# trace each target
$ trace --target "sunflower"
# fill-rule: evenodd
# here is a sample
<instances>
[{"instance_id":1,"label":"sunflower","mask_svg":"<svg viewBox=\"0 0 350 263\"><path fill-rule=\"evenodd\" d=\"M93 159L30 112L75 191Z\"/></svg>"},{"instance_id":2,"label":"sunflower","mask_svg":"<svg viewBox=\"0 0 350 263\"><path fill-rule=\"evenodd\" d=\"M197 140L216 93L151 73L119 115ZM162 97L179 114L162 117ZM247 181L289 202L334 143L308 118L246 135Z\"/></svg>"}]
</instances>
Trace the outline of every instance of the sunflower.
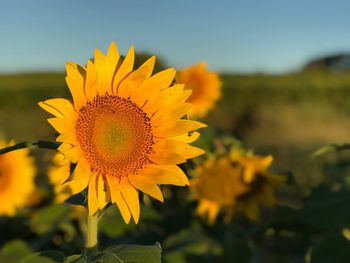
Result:
<instances>
[{"instance_id":1,"label":"sunflower","mask_svg":"<svg viewBox=\"0 0 350 263\"><path fill-rule=\"evenodd\" d=\"M190 111L190 115L196 117L204 117L208 112L208 111L214 107L215 103L221 95L221 83L217 74L214 72L207 71L205 63L200 63L187 68L180 71L177 76L177 83L183 83L186 85L186 89L190 89L193 91L191 95L188 99L188 102L192 103L194 108Z\"/></svg>"},{"instance_id":2,"label":"sunflower","mask_svg":"<svg viewBox=\"0 0 350 263\"><path fill-rule=\"evenodd\" d=\"M29 149L22 149L1 155L0 156L0 200L1 204L0 209L0 215L14 216L17 210L18 209L31 204L31 199L35 189L35 185L34 180L36 171L33 158L29 156ZM14 144L13 142L7 143L4 141L0 141L0 148L8 147Z\"/></svg>"},{"instance_id":3,"label":"sunflower","mask_svg":"<svg viewBox=\"0 0 350 263\"><path fill-rule=\"evenodd\" d=\"M221 208L225 213L225 220L229 222L234 212L238 212L242 213L250 219L255 221L259 219L259 206L273 207L276 203L274 192L275 187L284 181L283 177L271 174L267 170L273 160L272 156L267 156L263 157L254 155L252 152L246 152L241 149L234 149L230 154L226 154L216 158L208 160L201 165L196 167L195 174L198 176L191 181L191 186L195 196L199 201L197 212L200 216L208 218L209 223L214 223Z\"/></svg>"},{"instance_id":4,"label":"sunflower","mask_svg":"<svg viewBox=\"0 0 350 263\"><path fill-rule=\"evenodd\" d=\"M53 186L54 193L55 195L55 200L53 200L57 203L61 203L65 201L66 199L70 197L71 193L71 192L70 188L66 185L64 185L65 182L70 175L70 164L64 156L64 155L58 152L54 155L53 160L52 166L49 168L48 175L50 181Z\"/></svg>"},{"instance_id":5,"label":"sunflower","mask_svg":"<svg viewBox=\"0 0 350 263\"><path fill-rule=\"evenodd\" d=\"M247 186L242 181L239 175L242 173L242 167L238 166L232 166L229 158L223 156L216 159L212 159L208 160L201 165L198 165L195 169L195 173L198 177L191 180L191 187L195 194L199 200L199 204L196 212L206 218L207 215L209 223L214 223L221 207L233 207L236 203L236 198L248 190Z\"/></svg>"},{"instance_id":6,"label":"sunflower","mask_svg":"<svg viewBox=\"0 0 350 263\"><path fill-rule=\"evenodd\" d=\"M90 216L104 208L108 202L116 204L125 222L129 223L131 216L137 224L139 219L140 209L138 190L162 201L163 197L158 185L167 184L184 186L189 184L187 177L177 165L191 158L201 155L204 151L189 144L198 138L199 134L196 130L206 125L195 121L181 119L191 108L191 104L186 101L191 94L191 90L186 90L182 84L172 84L176 71L171 67L152 76L155 59L154 55L138 68L133 71L134 59L134 47L130 48L124 60L122 62L116 46L113 42L105 56L96 48L93 60L89 60L85 67L72 63L66 63L67 83L73 98L73 103L65 99L59 98L47 100L38 104L56 117L47 120L60 133L56 140L62 143L58 149L71 163L75 163L76 167L66 183L74 195L88 188L88 209Z\"/></svg>"}]
</instances>

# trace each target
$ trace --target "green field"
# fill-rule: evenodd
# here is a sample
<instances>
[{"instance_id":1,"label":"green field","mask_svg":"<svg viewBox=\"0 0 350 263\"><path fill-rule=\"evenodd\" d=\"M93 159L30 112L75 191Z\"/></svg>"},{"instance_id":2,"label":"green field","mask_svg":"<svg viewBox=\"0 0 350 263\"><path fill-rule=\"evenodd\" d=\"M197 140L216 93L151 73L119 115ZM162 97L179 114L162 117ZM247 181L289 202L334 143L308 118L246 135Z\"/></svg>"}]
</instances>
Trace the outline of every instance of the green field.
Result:
<instances>
[{"instance_id":1,"label":"green field","mask_svg":"<svg viewBox=\"0 0 350 263\"><path fill-rule=\"evenodd\" d=\"M218 258L247 258L241 262L275 263L284 262L303 262L309 248L327 236L326 242L332 242L330 233L340 233L339 224L346 225L343 218L343 211L348 211L348 194L340 191L333 200L334 193L329 191L328 187L333 190L341 189L350 174L349 156L346 152L315 159L311 159L311 154L322 146L332 143L344 143L350 141L350 102L350 74L338 74L322 72L310 72L279 75L222 75L223 96L204 121L209 127L202 130L202 135L199 142L200 146L210 150L216 138L236 137L246 146L263 155L272 154L274 158L271 172L287 175L289 183L279 201L283 205L274 211L271 217L265 217L259 224L243 221L239 217L230 225L218 223L211 228L194 218L194 203L186 201L186 189L170 191L164 188L168 200L163 207L146 199L142 209L141 225L124 225L116 209L109 209L100 224L102 248L117 243L154 244L157 240L162 244L164 262L212 262ZM19 141L54 140L55 133L46 120L50 115L40 109L37 103L42 100L57 97L70 97L62 73L37 73L33 74L0 75L0 124L2 136ZM13 233L17 226L11 221L3 221L1 245L16 237L28 240L32 248L36 251L47 249L59 249L67 255L80 253L82 240L67 237L61 233L69 233L73 236L79 236L79 228L73 227L66 222L70 220L65 217L67 206L51 206L45 208L31 218L31 231L35 233L30 237L25 237L17 231L14 238ZM45 169L50 162L50 157L45 150L34 151L40 168L37 183L43 194L48 199L47 181ZM22 223L20 229L28 229L28 223ZM344 245L343 239L338 238L339 244ZM257 261L247 261L250 256ZM28 222L23 218L18 222Z\"/></svg>"},{"instance_id":2,"label":"green field","mask_svg":"<svg viewBox=\"0 0 350 263\"><path fill-rule=\"evenodd\" d=\"M349 116L350 112L350 74L338 74L323 72L311 72L307 73L296 73L281 75L222 75L223 87L223 95L216 108L212 110L205 121L209 125L209 129L203 130L202 143L208 144L213 135L218 134L232 135L242 140L245 145L259 153L272 153L275 158L274 167L279 172L292 172L309 157L312 152L323 145L331 143L342 143L350 140L349 132L350 128ZM54 132L44 119L50 116L37 106L38 101L56 97L70 97L62 73L34 73L36 74L0 75L0 127L5 136L20 141L42 139L52 139Z\"/></svg>"},{"instance_id":3,"label":"green field","mask_svg":"<svg viewBox=\"0 0 350 263\"><path fill-rule=\"evenodd\" d=\"M273 167L277 173L295 173L298 182L307 186L316 184L319 180L314 171L314 163L309 161L311 153L317 149L329 143L341 143L350 141L350 123L349 119L350 111L350 74L338 74L323 72L310 72L279 75L222 75L223 87L223 95L216 108L211 111L205 121L210 128L203 130L202 143L209 148L213 135L232 135L243 141L246 146L261 154L273 154L275 159ZM50 116L37 106L38 101L56 97L69 97L69 93L65 83L63 73L34 73L36 74L0 75L0 124L1 130L7 138L13 138L17 141L24 141L42 139L49 140L54 138L54 131L44 120Z\"/></svg>"}]
</instances>

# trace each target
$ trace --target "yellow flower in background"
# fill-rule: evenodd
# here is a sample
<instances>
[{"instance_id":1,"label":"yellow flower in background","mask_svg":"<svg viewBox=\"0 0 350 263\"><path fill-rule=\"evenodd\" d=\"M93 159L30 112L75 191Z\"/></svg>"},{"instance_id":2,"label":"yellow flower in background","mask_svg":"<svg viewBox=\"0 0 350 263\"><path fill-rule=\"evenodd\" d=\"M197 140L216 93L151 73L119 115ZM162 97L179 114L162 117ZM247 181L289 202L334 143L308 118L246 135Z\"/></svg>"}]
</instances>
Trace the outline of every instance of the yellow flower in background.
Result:
<instances>
[{"instance_id":1,"label":"yellow flower in background","mask_svg":"<svg viewBox=\"0 0 350 263\"><path fill-rule=\"evenodd\" d=\"M245 214L250 220L257 221L259 218L259 207L264 206L270 208L274 207L276 204L276 199L274 195L274 191L276 187L285 181L285 177L279 175L275 175L268 172L268 169L274 159L271 155L267 156L259 156L255 155L250 151L246 152L233 150L230 157L232 161L237 163L244 168L244 172L242 174L242 179L244 183L249 186L249 190L238 198L237 206L230 212L236 211Z\"/></svg>"},{"instance_id":2,"label":"yellow flower in background","mask_svg":"<svg viewBox=\"0 0 350 263\"><path fill-rule=\"evenodd\" d=\"M224 210L226 220L230 220L234 212L238 212L242 213L250 219L255 221L259 219L259 206L273 207L276 203L274 192L275 187L284 181L283 177L271 174L267 170L272 161L272 156L263 157L254 155L252 152L246 152L241 149L234 149L231 153L221 156L216 159L211 159L196 167L195 172L197 177L191 181L191 187L195 195L199 202L197 212L200 215L208 218L209 223L213 224L219 213L220 209Z\"/></svg>"},{"instance_id":3,"label":"yellow flower in background","mask_svg":"<svg viewBox=\"0 0 350 263\"><path fill-rule=\"evenodd\" d=\"M191 66L188 68L181 70L178 74L176 79L178 83L184 83L186 88L186 89L190 89L193 91L191 95L187 101L193 104L193 107L190 112L190 115L194 117L205 117L209 110L213 108L216 102L221 95L221 83L218 75L214 72L207 71L206 64L202 63Z\"/></svg>"},{"instance_id":4,"label":"yellow flower in background","mask_svg":"<svg viewBox=\"0 0 350 263\"><path fill-rule=\"evenodd\" d=\"M138 194L139 190L163 202L163 196L158 185L167 184L183 186L189 184L187 177L176 164L185 163L187 159L202 155L204 151L188 144L199 138L198 132L188 133L206 126L198 122L181 119L191 109L191 104L186 101L191 94L191 90L185 90L183 85L179 84L171 85L177 71L171 68L160 72L152 76L155 59L154 55L137 69L133 70L135 50L131 47L122 63L116 45L112 42L106 56L96 49L93 61L89 60L86 67L71 63L67 63L67 82L73 98L73 104L68 100L60 98L52 99L38 103L43 109L56 116L47 120L60 134L56 140L62 143L58 149L70 162L78 164L66 184L71 188L73 194L79 193L88 187L88 208L90 216L105 207L108 202L116 203L124 220L127 224L132 216L136 224L139 219L140 207Z\"/></svg>"},{"instance_id":5,"label":"yellow flower in background","mask_svg":"<svg viewBox=\"0 0 350 263\"><path fill-rule=\"evenodd\" d=\"M70 189L69 185L65 184L68 179L70 175L71 163L67 160L63 154L58 152L54 156L52 162L53 162L51 166L48 171L48 176L51 183L53 187L54 195L55 195L54 202L58 204L64 203L72 194L72 190ZM78 218L82 216L86 212L84 207L79 205L74 205L72 208L72 213L69 214L73 218Z\"/></svg>"},{"instance_id":6,"label":"yellow flower in background","mask_svg":"<svg viewBox=\"0 0 350 263\"><path fill-rule=\"evenodd\" d=\"M71 196L71 192L70 188L66 185L64 183L66 182L70 175L70 162L65 158L63 154L59 153L56 153L53 158L53 163L51 167L49 168L48 172L48 176L50 181L53 186L53 188L55 196L55 202L57 203L61 203Z\"/></svg>"},{"instance_id":7,"label":"yellow flower in background","mask_svg":"<svg viewBox=\"0 0 350 263\"><path fill-rule=\"evenodd\" d=\"M197 210L198 214L208 218L209 223L214 223L215 220L219 212L220 208L233 207L236 203L236 198L244 193L248 190L246 185L242 181L240 175L242 172L242 167L238 166L232 166L231 161L226 155L217 159L212 159L208 160L201 165L198 165L195 169L195 174L198 176L191 181L191 187L199 201L199 204Z\"/></svg>"},{"instance_id":8,"label":"yellow flower in background","mask_svg":"<svg viewBox=\"0 0 350 263\"><path fill-rule=\"evenodd\" d=\"M0 203L1 201L0 210L0 215L14 216L17 210L18 209L31 204L31 198L35 190L35 182L34 182L36 171L33 158L29 156L29 149L22 149L1 155L0 156ZM8 147L15 143L7 143L4 141L0 141L0 148Z\"/></svg>"}]
</instances>

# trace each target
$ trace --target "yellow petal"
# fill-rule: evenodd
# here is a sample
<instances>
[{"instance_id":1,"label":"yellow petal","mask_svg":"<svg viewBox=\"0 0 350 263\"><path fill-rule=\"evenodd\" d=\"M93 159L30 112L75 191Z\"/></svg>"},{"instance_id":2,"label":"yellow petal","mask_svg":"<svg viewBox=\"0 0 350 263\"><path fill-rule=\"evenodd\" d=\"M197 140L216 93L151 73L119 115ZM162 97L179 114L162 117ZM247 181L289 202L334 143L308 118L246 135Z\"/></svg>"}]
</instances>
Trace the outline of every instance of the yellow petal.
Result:
<instances>
[{"instance_id":1,"label":"yellow petal","mask_svg":"<svg viewBox=\"0 0 350 263\"><path fill-rule=\"evenodd\" d=\"M158 93L163 90L169 88L173 80L176 73L175 69L171 68L169 68L158 73L147 79L143 82L139 88L139 92L132 98L137 102L138 105L142 105L148 100L150 100L149 104L153 105L152 101L153 102L157 102L163 97L165 97L161 94Z\"/></svg>"},{"instance_id":2,"label":"yellow petal","mask_svg":"<svg viewBox=\"0 0 350 263\"><path fill-rule=\"evenodd\" d=\"M145 176L152 182L155 184L167 184L180 186L189 185L189 182L187 177L183 171L176 165L149 165L143 169L141 173Z\"/></svg>"},{"instance_id":3,"label":"yellow petal","mask_svg":"<svg viewBox=\"0 0 350 263\"><path fill-rule=\"evenodd\" d=\"M62 152L69 161L73 163L77 163L81 157L81 153L80 148L79 146L76 146L69 149L63 151L65 152Z\"/></svg>"},{"instance_id":4,"label":"yellow petal","mask_svg":"<svg viewBox=\"0 0 350 263\"><path fill-rule=\"evenodd\" d=\"M268 168L266 167L269 167L271 164L273 160L273 156L272 155L268 155L270 156L267 156L261 159L260 168L259 166L260 170L264 170Z\"/></svg>"},{"instance_id":5,"label":"yellow petal","mask_svg":"<svg viewBox=\"0 0 350 263\"><path fill-rule=\"evenodd\" d=\"M78 143L76 136L77 135L73 132L66 132L68 133L63 133L59 135L56 139L57 142L62 142L69 143L75 145L79 144Z\"/></svg>"},{"instance_id":6,"label":"yellow petal","mask_svg":"<svg viewBox=\"0 0 350 263\"><path fill-rule=\"evenodd\" d=\"M77 164L71 176L69 181L64 184L71 188L72 194L76 194L79 193L85 189L88 185L91 175L91 173L89 165L87 161L83 158L81 158Z\"/></svg>"},{"instance_id":7,"label":"yellow petal","mask_svg":"<svg viewBox=\"0 0 350 263\"><path fill-rule=\"evenodd\" d=\"M106 205L108 201L107 198L107 193L103 176L101 175L98 176L97 187L97 196L99 205L99 209L103 209Z\"/></svg>"},{"instance_id":8,"label":"yellow petal","mask_svg":"<svg viewBox=\"0 0 350 263\"><path fill-rule=\"evenodd\" d=\"M135 175L129 176L130 183L137 189L149 195L162 202L164 201L163 195L159 188L156 184L152 183L152 181L147 177L140 174Z\"/></svg>"},{"instance_id":9,"label":"yellow petal","mask_svg":"<svg viewBox=\"0 0 350 263\"><path fill-rule=\"evenodd\" d=\"M41 107L48 112L56 116L57 117L62 117L75 118L77 117L77 113L75 111L71 102L65 99L59 98L55 98L57 99L50 99L43 102L39 102L39 106Z\"/></svg>"},{"instance_id":10,"label":"yellow petal","mask_svg":"<svg viewBox=\"0 0 350 263\"><path fill-rule=\"evenodd\" d=\"M67 62L66 65L66 69L67 77L80 82L83 83L85 76L86 78L86 73L84 68L77 64L73 62ZM83 91L83 86L82 89Z\"/></svg>"},{"instance_id":11,"label":"yellow petal","mask_svg":"<svg viewBox=\"0 0 350 263\"><path fill-rule=\"evenodd\" d=\"M74 63L70 62L66 63L66 70L67 74L66 81L72 96L74 104L74 106L77 111L84 105L85 105L86 101L84 90L85 69Z\"/></svg>"},{"instance_id":12,"label":"yellow petal","mask_svg":"<svg viewBox=\"0 0 350 263\"><path fill-rule=\"evenodd\" d=\"M140 67L140 68L145 67L149 70L148 71L146 77L147 78L151 77L154 67L156 60L156 56L152 56L144 62Z\"/></svg>"},{"instance_id":13,"label":"yellow petal","mask_svg":"<svg viewBox=\"0 0 350 263\"><path fill-rule=\"evenodd\" d=\"M125 98L129 98L132 94L136 92L137 89L146 78L150 70L148 65L142 66L128 75L124 80L122 80L118 87L118 95Z\"/></svg>"},{"instance_id":14,"label":"yellow petal","mask_svg":"<svg viewBox=\"0 0 350 263\"><path fill-rule=\"evenodd\" d=\"M252 183L252 182L255 178L255 167L251 165L247 165L244 169L243 177L243 181L248 184Z\"/></svg>"},{"instance_id":15,"label":"yellow petal","mask_svg":"<svg viewBox=\"0 0 350 263\"><path fill-rule=\"evenodd\" d=\"M93 174L90 178L88 190L88 209L89 215L92 215L96 213L99 207L99 202L97 196L97 184L98 176L95 174Z\"/></svg>"},{"instance_id":16,"label":"yellow petal","mask_svg":"<svg viewBox=\"0 0 350 263\"><path fill-rule=\"evenodd\" d=\"M192 104L188 103L180 103L182 104L176 103L178 104L172 105L173 106L163 108L156 112L152 118L152 121L162 123L182 118L182 117L188 113L192 107Z\"/></svg>"},{"instance_id":17,"label":"yellow petal","mask_svg":"<svg viewBox=\"0 0 350 263\"><path fill-rule=\"evenodd\" d=\"M106 58L102 52L97 48L96 47L94 54L94 63L97 69L99 67L97 66L101 63L102 63L106 62Z\"/></svg>"},{"instance_id":18,"label":"yellow petal","mask_svg":"<svg viewBox=\"0 0 350 263\"><path fill-rule=\"evenodd\" d=\"M42 108L56 117L64 117L62 113L55 108L49 105L44 102L39 102L38 105Z\"/></svg>"},{"instance_id":19,"label":"yellow petal","mask_svg":"<svg viewBox=\"0 0 350 263\"><path fill-rule=\"evenodd\" d=\"M124 199L121 194L121 190L119 182L115 178L107 177L108 185L111 196L112 202L116 204L117 205L124 220L127 225L129 223L131 218L131 214L129 209Z\"/></svg>"},{"instance_id":20,"label":"yellow petal","mask_svg":"<svg viewBox=\"0 0 350 263\"><path fill-rule=\"evenodd\" d=\"M119 60L119 56L117 48L115 44L116 43L112 43L108 51L107 56L104 56L101 51L97 49L95 50L94 63L97 71L98 79L98 94L103 95L107 93L112 94L112 85L114 74L115 73L117 69L117 65Z\"/></svg>"},{"instance_id":21,"label":"yellow petal","mask_svg":"<svg viewBox=\"0 0 350 263\"><path fill-rule=\"evenodd\" d=\"M67 143L63 143L58 147L58 151L62 153L65 153L63 152L72 148L75 147L74 145Z\"/></svg>"},{"instance_id":22,"label":"yellow petal","mask_svg":"<svg viewBox=\"0 0 350 263\"><path fill-rule=\"evenodd\" d=\"M74 124L73 120L65 118L49 118L48 121L53 127L54 129L60 133L65 133L69 132L73 130L75 130Z\"/></svg>"},{"instance_id":23,"label":"yellow petal","mask_svg":"<svg viewBox=\"0 0 350 263\"><path fill-rule=\"evenodd\" d=\"M199 132L191 132L187 133L173 137L169 138L170 139L180 141L187 143L191 143L195 141L199 138L200 134Z\"/></svg>"},{"instance_id":24,"label":"yellow petal","mask_svg":"<svg viewBox=\"0 0 350 263\"><path fill-rule=\"evenodd\" d=\"M126 177L121 178L121 191L122 195L128 206L134 220L136 224L138 223L140 212L140 206L139 202L138 193L136 189L132 186Z\"/></svg>"},{"instance_id":25,"label":"yellow petal","mask_svg":"<svg viewBox=\"0 0 350 263\"><path fill-rule=\"evenodd\" d=\"M169 87L172 83L174 79L176 72L177 71L173 68L170 68L163 70L149 78L144 84L143 82L142 88L146 90L160 91L161 90Z\"/></svg>"},{"instance_id":26,"label":"yellow petal","mask_svg":"<svg viewBox=\"0 0 350 263\"><path fill-rule=\"evenodd\" d=\"M219 206L215 203L205 199L204 199L202 200L201 200L197 209L197 213L203 216L207 215L209 223L212 224L214 223L219 211Z\"/></svg>"},{"instance_id":27,"label":"yellow petal","mask_svg":"<svg viewBox=\"0 0 350 263\"><path fill-rule=\"evenodd\" d=\"M91 60L88 60L87 66L86 81L84 86L84 90L86 98L88 101L92 101L95 96L97 95L98 87L98 74L95 66Z\"/></svg>"},{"instance_id":28,"label":"yellow petal","mask_svg":"<svg viewBox=\"0 0 350 263\"><path fill-rule=\"evenodd\" d=\"M121 65L117 71L112 83L113 83L112 88L115 94L118 94L118 86L121 81L132 71L134 64L135 55L134 48L135 47L131 46L124 60Z\"/></svg>"},{"instance_id":29,"label":"yellow petal","mask_svg":"<svg viewBox=\"0 0 350 263\"><path fill-rule=\"evenodd\" d=\"M205 153L205 151L199 148L195 147L183 142L165 139L166 140L162 140L152 146L155 153L156 154L164 152L170 152L175 153L185 158L186 159L190 159L196 157Z\"/></svg>"},{"instance_id":30,"label":"yellow petal","mask_svg":"<svg viewBox=\"0 0 350 263\"><path fill-rule=\"evenodd\" d=\"M110 67L116 68L117 65L120 57L117 46L116 46L115 42L112 42L109 47L106 57L108 63Z\"/></svg>"},{"instance_id":31,"label":"yellow petal","mask_svg":"<svg viewBox=\"0 0 350 263\"><path fill-rule=\"evenodd\" d=\"M177 103L177 98L179 98L184 91L184 85L180 84L175 84L177 85L172 86L169 88L164 88L161 90L157 90L157 92L153 93L148 92L147 94L144 94L144 101L146 102L143 108L144 111L150 116L151 116L156 112L165 107L169 105L173 105ZM146 82L152 78L149 79L145 81Z\"/></svg>"},{"instance_id":32,"label":"yellow petal","mask_svg":"<svg viewBox=\"0 0 350 263\"><path fill-rule=\"evenodd\" d=\"M104 95L107 91L107 93L111 93L112 82L112 78L114 70L114 68L109 67L108 62L107 64L107 59L102 53L99 49L95 49L94 58L94 62L98 77L98 92L100 95Z\"/></svg>"},{"instance_id":33,"label":"yellow petal","mask_svg":"<svg viewBox=\"0 0 350 263\"><path fill-rule=\"evenodd\" d=\"M160 150L150 154L149 158L151 161L157 164L165 164L163 165L178 164L185 163L186 161L186 160L182 155L164 150L160 151Z\"/></svg>"},{"instance_id":34,"label":"yellow petal","mask_svg":"<svg viewBox=\"0 0 350 263\"><path fill-rule=\"evenodd\" d=\"M210 207L208 211L208 219L211 224L213 224L214 223L219 211L219 209L218 205L214 204L211 206Z\"/></svg>"},{"instance_id":35,"label":"yellow petal","mask_svg":"<svg viewBox=\"0 0 350 263\"><path fill-rule=\"evenodd\" d=\"M176 102L179 103L185 102L190 96L192 94L192 90L185 90L176 98Z\"/></svg>"},{"instance_id":36,"label":"yellow petal","mask_svg":"<svg viewBox=\"0 0 350 263\"><path fill-rule=\"evenodd\" d=\"M191 131L194 131L200 128L206 127L206 125L199 122L186 120L176 120L178 121L173 121L165 123L152 123L154 128L153 130L155 137L161 138L172 137L180 135L182 135Z\"/></svg>"}]
</instances>

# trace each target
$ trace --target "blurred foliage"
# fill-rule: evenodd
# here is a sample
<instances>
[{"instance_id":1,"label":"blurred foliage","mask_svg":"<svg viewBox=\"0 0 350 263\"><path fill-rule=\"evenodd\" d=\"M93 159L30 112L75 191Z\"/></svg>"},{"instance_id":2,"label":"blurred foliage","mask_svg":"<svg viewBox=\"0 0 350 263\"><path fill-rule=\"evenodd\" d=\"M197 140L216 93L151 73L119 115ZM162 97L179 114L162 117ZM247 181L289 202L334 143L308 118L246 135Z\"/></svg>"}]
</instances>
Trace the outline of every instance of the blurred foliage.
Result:
<instances>
[{"instance_id":1,"label":"blurred foliage","mask_svg":"<svg viewBox=\"0 0 350 263\"><path fill-rule=\"evenodd\" d=\"M0 252L0 260L3 262L13 263L18 262L23 258L27 257L33 253L33 250L30 248L28 246L24 241L18 240L14 240L7 243L7 244L3 246Z\"/></svg>"}]
</instances>

